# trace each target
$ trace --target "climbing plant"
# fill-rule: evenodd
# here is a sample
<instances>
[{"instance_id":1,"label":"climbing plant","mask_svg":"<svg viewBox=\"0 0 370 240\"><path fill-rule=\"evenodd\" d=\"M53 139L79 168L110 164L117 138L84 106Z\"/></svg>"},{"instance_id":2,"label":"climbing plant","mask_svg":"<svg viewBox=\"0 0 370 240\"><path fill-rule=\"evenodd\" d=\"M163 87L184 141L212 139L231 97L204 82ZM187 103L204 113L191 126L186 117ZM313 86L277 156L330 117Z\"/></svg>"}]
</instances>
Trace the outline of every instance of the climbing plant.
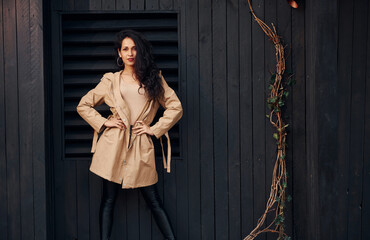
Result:
<instances>
[{"instance_id":1,"label":"climbing plant","mask_svg":"<svg viewBox=\"0 0 370 240\"><path fill-rule=\"evenodd\" d=\"M276 52L276 72L272 74L269 83L269 87L270 93L267 99L267 105L269 109L269 114L265 115L276 130L272 137L276 140L277 152L276 160L272 175L272 181L269 198L264 212L258 220L256 227L243 240L252 240L262 233L267 232L278 233L278 240L287 240L291 238L285 233L285 224L286 202L291 200L291 196L287 196L286 192L287 188L286 153L286 138L287 134L286 129L289 126L284 121L282 117L282 109L289 94L287 87L295 84L295 81L291 72L288 76L284 75L285 71L285 57L284 48L281 41L281 37L278 36L275 26L272 23L272 29L260 19L256 15L251 5L250 0L248 0L250 10L255 20L269 38L270 41L274 44ZM275 212L275 218L264 226L267 215Z\"/></svg>"}]
</instances>

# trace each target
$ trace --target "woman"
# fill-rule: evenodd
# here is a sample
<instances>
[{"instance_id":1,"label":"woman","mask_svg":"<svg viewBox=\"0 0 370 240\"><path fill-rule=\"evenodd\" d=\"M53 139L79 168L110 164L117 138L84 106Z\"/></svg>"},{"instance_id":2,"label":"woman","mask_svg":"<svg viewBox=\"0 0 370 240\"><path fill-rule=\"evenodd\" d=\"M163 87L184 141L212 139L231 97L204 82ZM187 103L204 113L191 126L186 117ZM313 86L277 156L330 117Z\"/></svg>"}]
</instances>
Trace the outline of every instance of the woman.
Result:
<instances>
[{"instance_id":1,"label":"woman","mask_svg":"<svg viewBox=\"0 0 370 240\"><path fill-rule=\"evenodd\" d=\"M156 185L158 177L155 165L155 157L153 143L150 135L160 139L162 150L164 167L170 172L171 149L168 131L182 116L182 105L174 91L169 87L153 60L151 44L138 32L131 30L123 30L116 35L115 48L118 54L117 64L122 67L121 71L105 73L97 86L82 97L77 107L77 113L95 129L91 152L93 153L90 171L103 178L103 192L100 210L100 234L102 240L108 240L111 234L114 206L118 189L123 188L139 188L146 202L154 215L156 222L166 239L175 239L171 225L159 198ZM104 102L109 106L112 113L107 119L102 116L93 108ZM150 126L160 105L165 109L163 115L155 124ZM167 136L168 147L167 161L163 150L161 135ZM98 135L101 131L102 133L98 141Z\"/></svg>"}]
</instances>

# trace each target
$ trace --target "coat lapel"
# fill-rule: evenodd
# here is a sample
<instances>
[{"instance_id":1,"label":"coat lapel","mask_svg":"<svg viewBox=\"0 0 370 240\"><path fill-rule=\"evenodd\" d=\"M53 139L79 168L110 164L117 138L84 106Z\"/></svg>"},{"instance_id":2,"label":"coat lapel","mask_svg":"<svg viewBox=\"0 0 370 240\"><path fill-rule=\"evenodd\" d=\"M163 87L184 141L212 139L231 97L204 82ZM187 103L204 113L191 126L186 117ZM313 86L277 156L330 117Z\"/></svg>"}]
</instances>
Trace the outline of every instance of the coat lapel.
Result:
<instances>
[{"instance_id":1,"label":"coat lapel","mask_svg":"<svg viewBox=\"0 0 370 240\"><path fill-rule=\"evenodd\" d=\"M120 92L120 77L121 71L118 71L114 76L113 86L113 90L115 101L115 106L117 111L122 119L126 119L125 123L126 127L129 127L130 111L125 101L124 101Z\"/></svg>"}]
</instances>

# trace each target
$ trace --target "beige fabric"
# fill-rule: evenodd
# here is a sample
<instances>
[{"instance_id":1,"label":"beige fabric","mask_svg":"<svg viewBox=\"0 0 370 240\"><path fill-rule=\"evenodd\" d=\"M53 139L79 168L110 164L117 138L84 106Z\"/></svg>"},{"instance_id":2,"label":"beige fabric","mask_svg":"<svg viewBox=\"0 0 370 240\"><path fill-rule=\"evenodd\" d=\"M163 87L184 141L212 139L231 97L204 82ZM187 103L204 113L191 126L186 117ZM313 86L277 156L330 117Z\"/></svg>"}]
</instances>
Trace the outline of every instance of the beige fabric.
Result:
<instances>
[{"instance_id":1,"label":"beige fabric","mask_svg":"<svg viewBox=\"0 0 370 240\"><path fill-rule=\"evenodd\" d=\"M120 86L120 91L123 99L127 104L131 114L130 113L131 117L129 123L129 124L133 125L133 124L136 120L144 106L147 100L147 99L144 88L138 88L140 87L138 84L128 83L125 82L123 77L121 75Z\"/></svg>"},{"instance_id":2,"label":"beige fabric","mask_svg":"<svg viewBox=\"0 0 370 240\"><path fill-rule=\"evenodd\" d=\"M93 144L91 150L94 154L90 166L90 171L108 180L122 184L122 188L135 188L154 184L158 181L158 177L155 165L155 159L153 142L150 136L146 134L138 135L133 134L130 138L129 125L129 120L131 116L130 110L126 101L122 98L119 87L119 76L120 72L110 72L104 74L97 86L82 97L77 107L77 111L84 120L91 125L94 130ZM165 108L163 115L155 124L150 127L156 137L160 139L162 135L166 135L168 144L167 161L162 147L164 166L170 172L171 151L170 140L168 134L169 129L181 119L183 112L182 105L173 89L169 87L160 71L159 75L162 80L162 85L164 89L164 99L160 101L147 101L136 120L141 120L150 126L160 105ZM119 116L128 128L124 129L114 128L106 128L103 124L109 118ZM93 108L105 102L109 106L112 113L108 118L104 118ZM98 133L102 133L101 134L98 140Z\"/></svg>"}]
</instances>

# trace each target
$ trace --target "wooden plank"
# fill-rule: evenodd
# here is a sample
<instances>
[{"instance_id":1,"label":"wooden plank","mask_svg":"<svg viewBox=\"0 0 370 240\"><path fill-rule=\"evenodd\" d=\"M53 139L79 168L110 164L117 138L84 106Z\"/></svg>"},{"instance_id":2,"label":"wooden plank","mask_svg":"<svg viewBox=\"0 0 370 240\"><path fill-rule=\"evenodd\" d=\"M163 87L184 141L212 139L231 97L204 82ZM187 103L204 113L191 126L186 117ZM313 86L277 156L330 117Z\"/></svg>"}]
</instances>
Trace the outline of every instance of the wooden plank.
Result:
<instances>
[{"instance_id":1,"label":"wooden plank","mask_svg":"<svg viewBox=\"0 0 370 240\"><path fill-rule=\"evenodd\" d=\"M368 1L362 1L354 5L353 43L352 48L353 53L352 62L351 89L351 103L350 142L349 183L348 222L348 238L355 239L361 239L362 200L363 190L364 146L364 131L365 121L364 116L365 112L366 74L366 67L367 51L363 51L367 46L367 28L365 31L362 24L368 20L367 12L368 10Z\"/></svg>"},{"instance_id":2,"label":"wooden plank","mask_svg":"<svg viewBox=\"0 0 370 240\"><path fill-rule=\"evenodd\" d=\"M271 189L273 171L276 159L277 148L276 141L273 137L273 133L277 132L275 128L271 124L268 118L265 118L265 137L266 141L265 146L266 146L265 175L265 188L266 190L264 199L266 200L269 198ZM265 12L264 21L272 30L272 22L276 28L278 32L282 37L284 41L289 41L283 31L283 29L285 26L285 21L280 18L284 18L280 14L283 10L277 2L273 0L265 0ZM265 83L265 102L270 94L269 85L271 74L276 73L276 52L275 47L271 41L265 33L264 38L265 49L264 54L265 62L264 69L265 77L263 80ZM267 215L265 222L269 224L274 221L275 215L275 211L274 211ZM276 239L276 234L267 234L265 239ZM265 115L270 114L269 109L266 107ZM288 6L285 1L280 1L281 4ZM279 12L279 19L277 17ZM287 17L290 16L289 12ZM258 24L255 21L254 24ZM275 227L275 224L272 226Z\"/></svg>"},{"instance_id":3,"label":"wooden plank","mask_svg":"<svg viewBox=\"0 0 370 240\"><path fill-rule=\"evenodd\" d=\"M173 10L173 0L159 0L159 6L160 10Z\"/></svg>"},{"instance_id":4,"label":"wooden plank","mask_svg":"<svg viewBox=\"0 0 370 240\"><path fill-rule=\"evenodd\" d=\"M53 208L54 216L54 239L64 239L65 227L65 222L63 218L64 212L64 192L64 183L63 179L64 173L64 166L62 158L63 154L63 143L62 138L54 137L53 140L53 153L52 157L54 166L53 164L52 176L54 176L54 204ZM60 127L63 123L62 112L63 114L62 108L63 104L62 101L63 97L61 92L63 82L61 78L62 74L61 52L62 48L52 48L51 52L51 56L53 60L52 67L51 85L52 107L53 111L52 112L52 136L62 136L62 128ZM53 45L61 46L60 23L60 15L56 12L52 12L51 17L51 21L54 27L51 30L51 36Z\"/></svg>"},{"instance_id":5,"label":"wooden plank","mask_svg":"<svg viewBox=\"0 0 370 240\"><path fill-rule=\"evenodd\" d=\"M228 211L229 219L229 228L228 239L242 239L241 232L241 223L240 214L241 210L240 203L240 151L240 107L239 84L240 80L239 71L239 27L238 0L231 0L233 1L228 1L226 6L227 10L226 14L227 30L227 100L227 143L228 182L228 201L229 207Z\"/></svg>"},{"instance_id":6,"label":"wooden plank","mask_svg":"<svg viewBox=\"0 0 370 240\"><path fill-rule=\"evenodd\" d=\"M89 235L91 240L100 240L100 235L99 214L101 201L102 191L102 182L101 177L100 177L93 173L89 171L89 181L88 179L89 187Z\"/></svg>"},{"instance_id":7,"label":"wooden plank","mask_svg":"<svg viewBox=\"0 0 370 240\"><path fill-rule=\"evenodd\" d=\"M215 192L215 239L227 239L229 231L228 204L228 172L227 151L227 97L227 72L224 70L227 63L227 40L226 35L227 31L226 18L226 2L214 1L212 3L212 24L213 28L212 30L213 44L212 48L213 54L213 92L215 93L213 97L213 103L214 109L213 113L214 123L214 170Z\"/></svg>"},{"instance_id":8,"label":"wooden plank","mask_svg":"<svg viewBox=\"0 0 370 240\"><path fill-rule=\"evenodd\" d=\"M102 0L89 0L89 10L101 10L102 2ZM119 2L121 1L117 0L117 7L119 6ZM129 0L125 0L127 1Z\"/></svg>"},{"instance_id":9,"label":"wooden plank","mask_svg":"<svg viewBox=\"0 0 370 240\"><path fill-rule=\"evenodd\" d=\"M6 110L5 101L5 79L4 74L0 74L0 159L4 159L0 163L0 210L1 208L0 215L0 230L4 238L8 240L7 217L8 213L7 204L7 179L6 175L7 171L6 165L7 161L6 154L6 119L5 114ZM4 53L4 31L3 24L0 24L0 72L3 73L5 72L4 57L3 59ZM3 1L1 1L0 8L0 19L3 19Z\"/></svg>"},{"instance_id":10,"label":"wooden plank","mask_svg":"<svg viewBox=\"0 0 370 240\"><path fill-rule=\"evenodd\" d=\"M336 220L336 224L343 227L337 229L337 237L343 236L348 237L348 203L349 197L348 193L349 185L349 174L348 170L350 157L350 140L351 104L351 83L352 61L352 49L347 46L353 46L353 31L354 3L350 1L340 1L338 10L339 17L338 27L339 25L338 34L338 80L339 100L338 111L339 115L338 130L338 151L338 158L337 162L338 166L338 194L336 202L337 211L344 214L338 214Z\"/></svg>"},{"instance_id":11,"label":"wooden plank","mask_svg":"<svg viewBox=\"0 0 370 240\"><path fill-rule=\"evenodd\" d=\"M80 11L85 10L89 10L90 6L89 5L89 1L91 0L76 0L74 4L74 10L78 10Z\"/></svg>"},{"instance_id":12,"label":"wooden plank","mask_svg":"<svg viewBox=\"0 0 370 240\"><path fill-rule=\"evenodd\" d=\"M58 197L64 198L63 204L61 208L64 209L60 213L65 223L65 227L64 238L69 239L77 239L78 235L77 228L78 224L77 219L77 177L76 162L72 162L64 161L63 165L64 167L64 171L63 180L64 184L63 188L64 188L63 195Z\"/></svg>"},{"instance_id":13,"label":"wooden plank","mask_svg":"<svg viewBox=\"0 0 370 240\"><path fill-rule=\"evenodd\" d=\"M140 238L139 225L140 224L139 217L139 198L138 193L139 195L138 189L127 189L129 190L124 190L126 191L127 201L127 216L126 214L127 219L129 219L127 222L127 233L128 239L138 239Z\"/></svg>"},{"instance_id":14,"label":"wooden plank","mask_svg":"<svg viewBox=\"0 0 370 240\"><path fill-rule=\"evenodd\" d=\"M74 0L59 0L62 1L63 6L63 10L66 11L70 11L74 10L74 6L75 2Z\"/></svg>"},{"instance_id":15,"label":"wooden plank","mask_svg":"<svg viewBox=\"0 0 370 240\"><path fill-rule=\"evenodd\" d=\"M252 66L254 61L252 57L252 24L257 24L252 20L247 1L239 2L240 23L244 23L239 25L240 42L240 133L241 137L240 142L241 147L240 151L241 165L241 179L240 177L241 185L241 219L242 237L245 237L253 230L255 218L253 214L254 210L253 191L254 191L253 178L253 152L252 148L253 140L252 120L253 116L252 95L253 97L252 86L253 85L252 78Z\"/></svg>"},{"instance_id":16,"label":"wooden plank","mask_svg":"<svg viewBox=\"0 0 370 240\"><path fill-rule=\"evenodd\" d=\"M159 0L145 0L145 10L158 10L159 8Z\"/></svg>"},{"instance_id":17,"label":"wooden plank","mask_svg":"<svg viewBox=\"0 0 370 240\"><path fill-rule=\"evenodd\" d=\"M30 54L31 58L30 63L31 74L25 77L26 81L29 81L29 77L31 76L32 81L30 90L32 97L31 101L32 109L32 154L33 176L33 193L34 197L33 201L34 207L34 235L35 239L47 239L47 228L48 224L47 219L47 195L48 191L47 187L46 170L47 161L46 154L47 149L45 145L46 141L45 137L46 127L45 116L46 114L45 107L39 107L46 105L45 97L44 74L44 46L43 1L39 0L30 2L30 28L30 37L31 45ZM24 44L23 40L20 44ZM31 224L29 220L27 224Z\"/></svg>"},{"instance_id":18,"label":"wooden plank","mask_svg":"<svg viewBox=\"0 0 370 240\"><path fill-rule=\"evenodd\" d=\"M214 187L214 158L213 154L214 150L213 145L213 123L213 100L212 61L212 9L208 7L212 4L211 0L199 1L199 71L200 77L199 81L200 97L199 105L200 111L200 124L199 128L200 134L200 165L201 177L200 181L201 193L200 199L201 209L201 239L215 239L215 229L214 222L215 218L214 201L215 196Z\"/></svg>"},{"instance_id":19,"label":"wooden plank","mask_svg":"<svg viewBox=\"0 0 370 240\"><path fill-rule=\"evenodd\" d=\"M177 239L182 240L189 238L189 215L188 211L189 209L188 200L189 196L188 183L188 150L187 146L189 134L188 131L188 120L187 122L188 115L187 92L187 68L186 53L185 49L187 49L186 32L186 8L181 6L178 20L179 58L179 74L180 84L179 89L180 95L179 95L184 111L182 119L180 120L181 124L180 132L181 137L180 141L181 153L183 159L176 162L176 178L177 188L182 190L177 192L176 203L177 201L176 220L176 235ZM183 6L184 2L183 0L180 5Z\"/></svg>"},{"instance_id":20,"label":"wooden plank","mask_svg":"<svg viewBox=\"0 0 370 240\"><path fill-rule=\"evenodd\" d=\"M314 2L310 1L305 3L305 11L307 14L305 15L306 47L306 93L306 130L307 136L306 144L307 154L306 158L307 170L306 178L307 186L306 188L307 192L307 208L306 212L307 224L307 234L305 237L308 239L319 239L319 224L317 224L317 219L319 219L318 172L318 162L317 158L318 152L318 147L317 143L318 139L317 125L316 92L315 70L316 48L315 49L316 43L314 40L314 36L317 32L317 13L315 10L318 5L318 1Z\"/></svg>"},{"instance_id":21,"label":"wooden plank","mask_svg":"<svg viewBox=\"0 0 370 240\"><path fill-rule=\"evenodd\" d=\"M21 211L20 201L21 197L20 192L20 178L19 174L20 170L19 141L19 123L18 100L18 77L17 70L16 21L16 9L15 2L5 1L2 7L7 10L3 12L3 29L6 34L4 34L4 53L3 57L6 64L3 73L5 81L4 84L5 96L5 116L6 128L5 132L6 140L6 172L7 194L7 225L8 239L21 239L21 233L19 230L19 226L21 226Z\"/></svg>"},{"instance_id":22,"label":"wooden plank","mask_svg":"<svg viewBox=\"0 0 370 240\"><path fill-rule=\"evenodd\" d=\"M102 0L101 9L104 10L114 10L116 9L115 0Z\"/></svg>"},{"instance_id":23,"label":"wooden plank","mask_svg":"<svg viewBox=\"0 0 370 240\"><path fill-rule=\"evenodd\" d=\"M362 194L363 192L362 201L362 208L361 231L362 239L370 239L370 231L368 227L370 224L370 194L368 190L370 187L370 150L368 147L364 147L363 162L364 160L363 173L363 181ZM369 75L370 64L370 17L368 13L367 44L367 50L366 73L366 80L365 86L366 84L365 103L365 109L364 118L365 122L364 131L364 136L370 136L370 122L367 120L370 119L370 73ZM368 137L364 137L364 146L370 146L370 142ZM367 12L370 13L370 4L368 4Z\"/></svg>"},{"instance_id":24,"label":"wooden plank","mask_svg":"<svg viewBox=\"0 0 370 240\"><path fill-rule=\"evenodd\" d=\"M130 10L144 10L145 1L143 0L130 0Z\"/></svg>"},{"instance_id":25,"label":"wooden plank","mask_svg":"<svg viewBox=\"0 0 370 240\"><path fill-rule=\"evenodd\" d=\"M116 10L129 10L130 8L130 0L116 0Z\"/></svg>"},{"instance_id":26,"label":"wooden plank","mask_svg":"<svg viewBox=\"0 0 370 240\"><path fill-rule=\"evenodd\" d=\"M252 67L253 75L253 82L252 86L253 90L253 113L253 141L252 145L253 149L253 168L254 196L254 225L256 225L258 220L265 210L266 197L265 184L265 140L265 132L266 110L265 102L266 97L264 93L265 87L265 81L266 77L264 67L264 41L265 35L258 24L254 21L252 25L252 39L253 51L252 49L253 63ZM264 1L256 1L253 5L254 11L259 18L264 19ZM266 234L262 234L260 239L266 239Z\"/></svg>"},{"instance_id":27,"label":"wooden plank","mask_svg":"<svg viewBox=\"0 0 370 240\"><path fill-rule=\"evenodd\" d=\"M199 86L198 45L198 0L194 0L192 1L187 1L184 7L186 8L186 27L193 30L187 32L186 36L187 46L187 59L186 57L187 64L186 68L189 92L187 92L188 106L188 127L189 135L187 140L188 142L188 168L192 170L188 172L188 181L189 197L188 201L189 207L189 227L189 239L201 239L201 224L200 215L201 211L200 206L200 162L199 155L200 157L199 120Z\"/></svg>"},{"instance_id":28,"label":"wooden plank","mask_svg":"<svg viewBox=\"0 0 370 240\"><path fill-rule=\"evenodd\" d=\"M77 161L76 164L76 181L77 215L77 231L78 229L77 235L79 240L90 240L90 228L89 224L90 216L90 205L89 182L89 165L90 165L88 161Z\"/></svg>"},{"instance_id":29,"label":"wooden plank","mask_svg":"<svg viewBox=\"0 0 370 240\"><path fill-rule=\"evenodd\" d=\"M293 66L292 69L295 75L296 83L293 88L289 88L289 96L287 97L293 99L291 104L293 113L293 117L289 126L290 137L293 139L293 145L291 145L292 156L289 160L292 164L292 169L290 173L290 183L293 189L289 193L293 198L292 202L293 214L292 218L293 222L293 234L291 235L292 239L305 239L307 228L306 210L307 202L306 180L304 176L308 175L306 165L302 163L306 162L306 144L305 127L306 123L305 88L305 38L304 23L305 11L303 7L300 7L292 12L292 53L291 57Z\"/></svg>"},{"instance_id":30,"label":"wooden plank","mask_svg":"<svg viewBox=\"0 0 370 240\"><path fill-rule=\"evenodd\" d=\"M287 4L283 1L277 1L277 23L278 31L280 35L284 39L283 45L286 46L285 51L287 56L286 61L286 72L293 70L291 54L292 34L292 13L293 9ZM287 132L288 136L286 140L288 147L286 150L286 167L288 174L288 176L292 176L293 167L292 163L293 157L293 152L291 146L293 146L293 140L290 129L288 127ZM284 222L285 226L285 232L290 236L292 236L292 229L293 225L292 218L293 218L292 205L290 202L286 202L286 207L287 209ZM288 98L285 103L284 114L283 118L290 127L293 123L293 103L292 98ZM292 185L294 184L294 180L290 177L288 179L288 186L286 190L287 195L292 193ZM269 235L268 239L275 239L276 236ZM270 134L270 139L274 140L273 139ZM276 160L274 158L274 163ZM272 169L269 170L272 172ZM276 156L276 152L274 155ZM276 130L273 131L276 132Z\"/></svg>"},{"instance_id":31,"label":"wooden plank","mask_svg":"<svg viewBox=\"0 0 370 240\"><path fill-rule=\"evenodd\" d=\"M19 103L18 110L21 115L19 119L19 161L20 167L19 172L20 176L20 200L21 224L19 227L23 240L35 235L34 230L34 225L38 223L34 221L34 205L33 160L33 144L32 140L33 136L33 124L32 117L33 111L32 107L33 91L29 91L33 88L32 84L37 79L32 79L31 72L31 65L32 63L30 55L31 51L35 52L34 48L39 46L31 46L30 37L30 7L28 1L16 1L16 13L17 25L16 29L17 33L17 54L18 64L17 68L18 76L18 99ZM34 59L39 61L42 59Z\"/></svg>"}]
</instances>

